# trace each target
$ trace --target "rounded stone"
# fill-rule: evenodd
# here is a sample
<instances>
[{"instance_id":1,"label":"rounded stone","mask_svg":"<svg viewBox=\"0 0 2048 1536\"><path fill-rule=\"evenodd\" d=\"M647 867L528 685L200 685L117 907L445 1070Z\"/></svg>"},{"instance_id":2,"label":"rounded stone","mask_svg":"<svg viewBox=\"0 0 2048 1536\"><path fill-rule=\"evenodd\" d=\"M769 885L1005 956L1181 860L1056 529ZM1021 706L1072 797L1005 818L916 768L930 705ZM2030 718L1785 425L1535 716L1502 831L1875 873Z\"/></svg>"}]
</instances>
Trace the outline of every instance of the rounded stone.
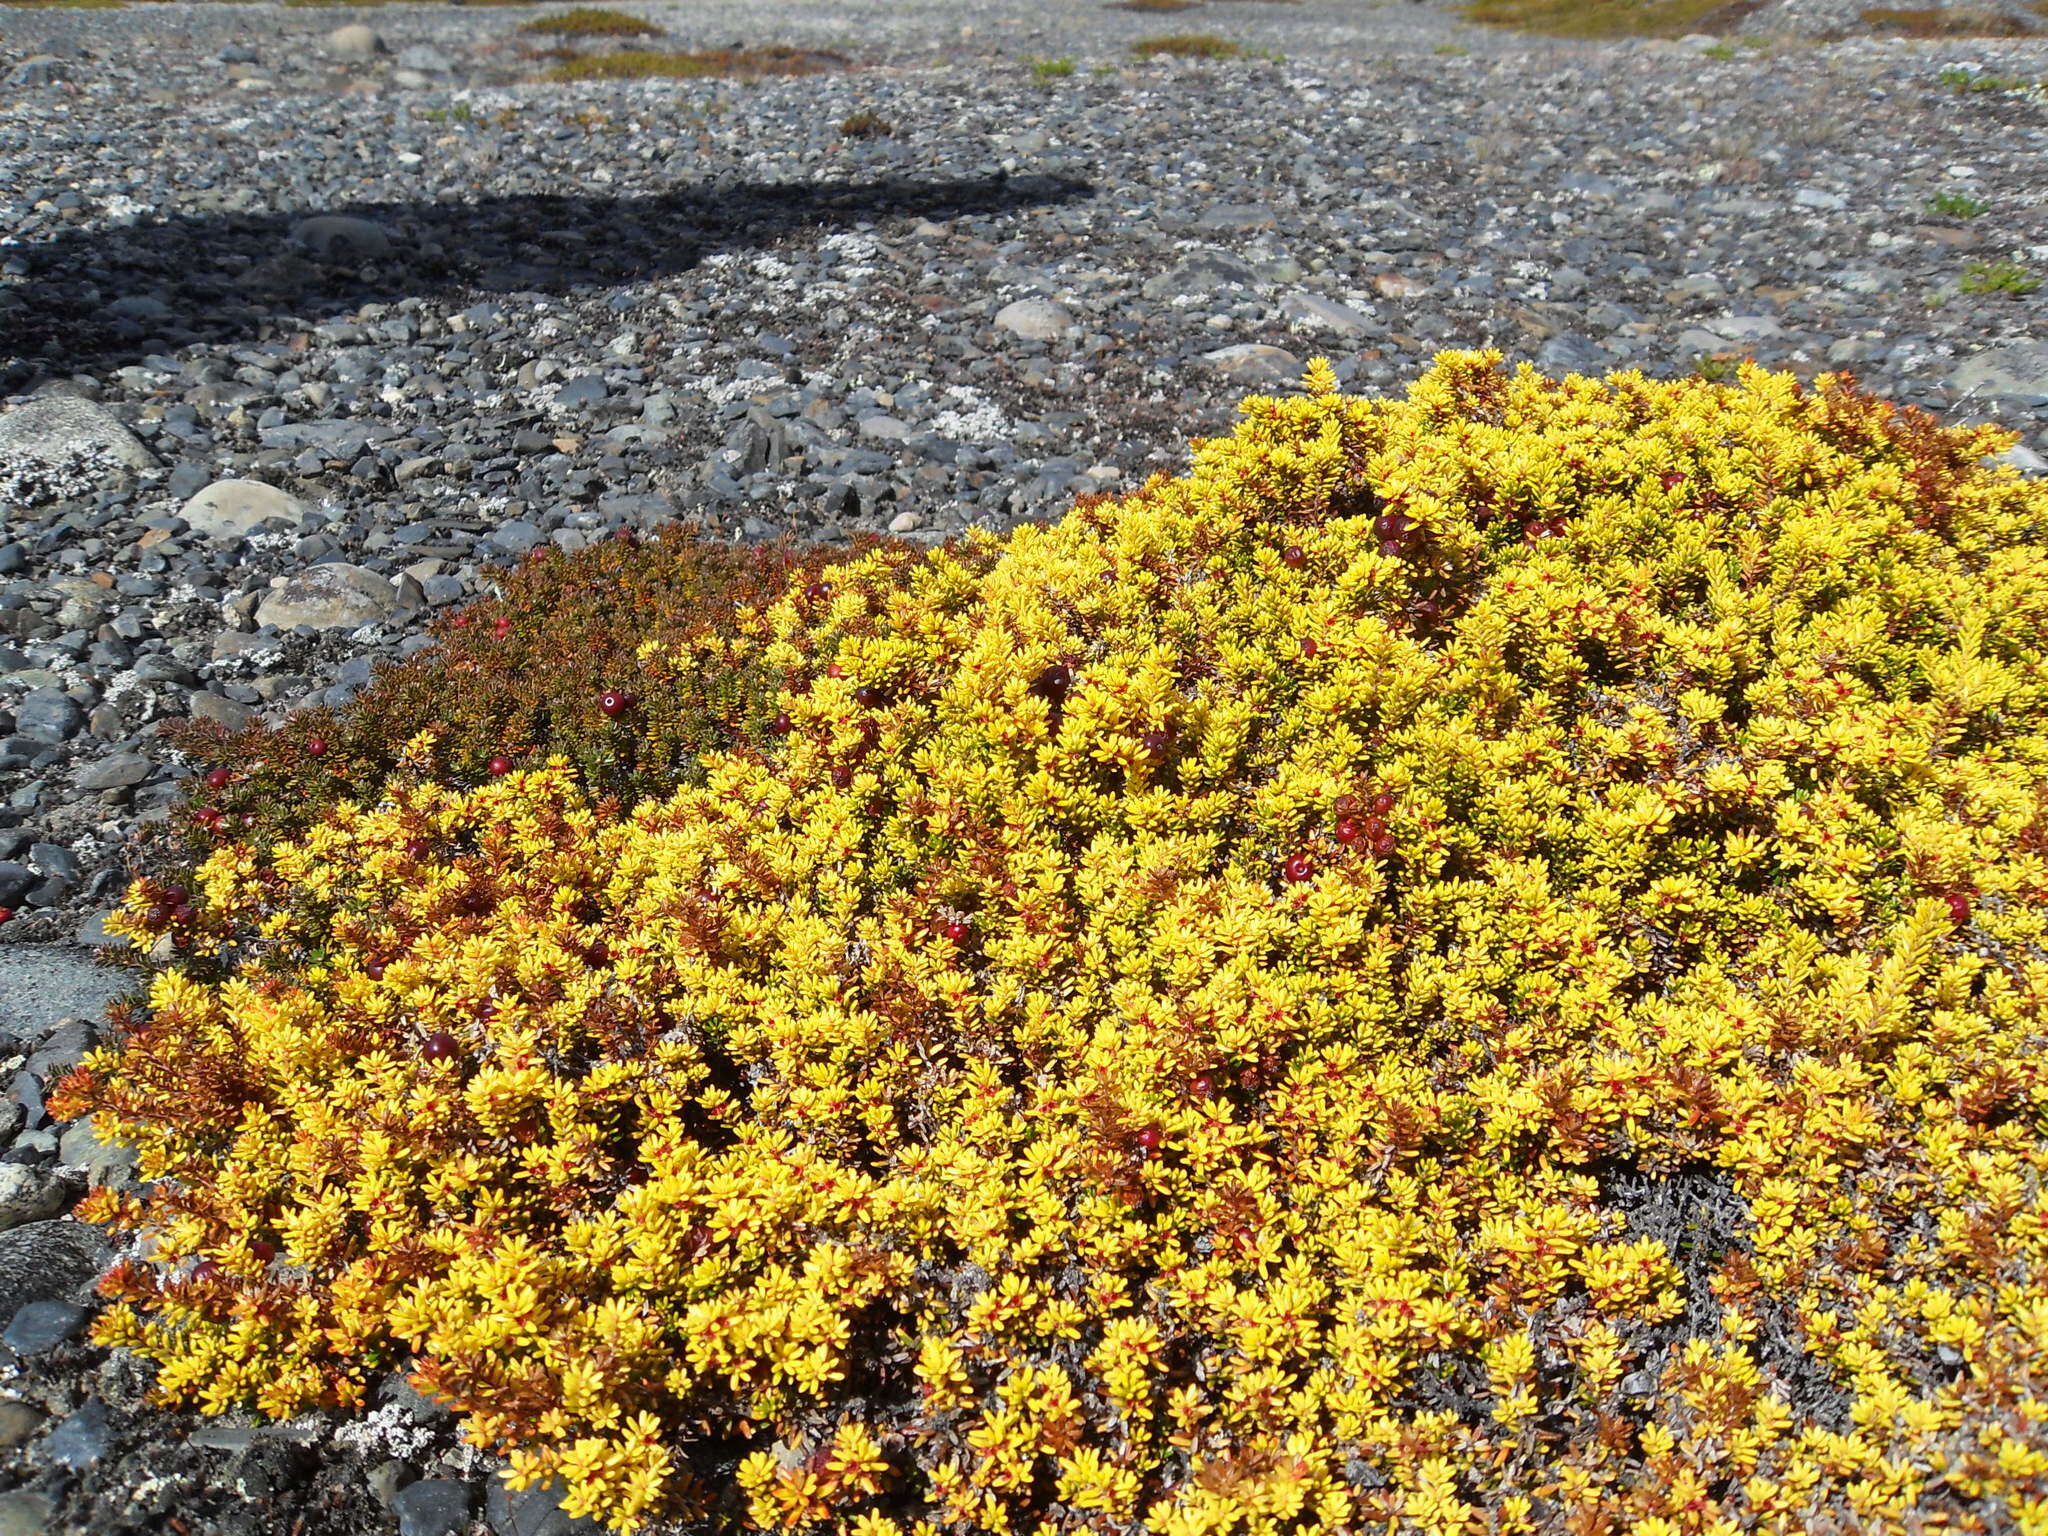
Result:
<instances>
[{"instance_id":1,"label":"rounded stone","mask_svg":"<svg viewBox=\"0 0 2048 1536\"><path fill-rule=\"evenodd\" d=\"M248 536L269 519L280 519L296 525L302 523L308 510L304 502L267 483L243 479L225 479L211 484L189 499L179 513L194 531L216 540L229 541Z\"/></svg>"},{"instance_id":2,"label":"rounded stone","mask_svg":"<svg viewBox=\"0 0 2048 1536\"><path fill-rule=\"evenodd\" d=\"M68 1205L71 1191L64 1181L45 1172L22 1164L0 1163L0 1229L12 1229L57 1216Z\"/></svg>"},{"instance_id":3,"label":"rounded stone","mask_svg":"<svg viewBox=\"0 0 2048 1536\"><path fill-rule=\"evenodd\" d=\"M388 255L392 249L391 236L385 228L371 220L345 215L317 215L300 221L292 228L291 239L321 261L342 263L363 261Z\"/></svg>"},{"instance_id":4,"label":"rounded stone","mask_svg":"<svg viewBox=\"0 0 2048 1536\"><path fill-rule=\"evenodd\" d=\"M1235 345L1205 354L1205 362L1235 384L1249 386L1298 383L1302 373L1302 363L1285 349L1256 343Z\"/></svg>"},{"instance_id":5,"label":"rounded stone","mask_svg":"<svg viewBox=\"0 0 2048 1536\"><path fill-rule=\"evenodd\" d=\"M997 327L1025 339L1049 342L1064 336L1074 323L1073 316L1065 307L1053 301L1041 298L1027 298L1010 303L997 312L994 322Z\"/></svg>"},{"instance_id":6,"label":"rounded stone","mask_svg":"<svg viewBox=\"0 0 2048 1536\"><path fill-rule=\"evenodd\" d=\"M0 417L0 461L27 460L53 465L79 461L98 462L129 469L145 470L156 466L156 456L110 411L95 402L64 394L33 397Z\"/></svg>"},{"instance_id":7,"label":"rounded stone","mask_svg":"<svg viewBox=\"0 0 2048 1536\"><path fill-rule=\"evenodd\" d=\"M269 592L256 608L256 623L290 629L301 625L317 629L351 629L389 619L399 608L398 593L388 579L366 568L344 563L330 563L313 567Z\"/></svg>"},{"instance_id":8,"label":"rounded stone","mask_svg":"<svg viewBox=\"0 0 2048 1536\"><path fill-rule=\"evenodd\" d=\"M386 43L375 30L363 23L349 23L336 28L328 33L325 40L326 52L338 57L359 58L375 57L388 51Z\"/></svg>"}]
</instances>

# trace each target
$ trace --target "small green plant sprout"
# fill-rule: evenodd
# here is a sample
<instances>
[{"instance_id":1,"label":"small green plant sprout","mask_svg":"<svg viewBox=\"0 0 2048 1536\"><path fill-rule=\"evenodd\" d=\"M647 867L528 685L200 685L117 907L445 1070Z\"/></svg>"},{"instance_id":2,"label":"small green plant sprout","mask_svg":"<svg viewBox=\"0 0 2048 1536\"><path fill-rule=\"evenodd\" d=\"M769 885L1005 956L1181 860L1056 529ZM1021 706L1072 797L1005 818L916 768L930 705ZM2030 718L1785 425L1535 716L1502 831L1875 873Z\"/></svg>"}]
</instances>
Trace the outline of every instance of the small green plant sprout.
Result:
<instances>
[{"instance_id":1,"label":"small green plant sprout","mask_svg":"<svg viewBox=\"0 0 2048 1536\"><path fill-rule=\"evenodd\" d=\"M1963 219L1974 218L1988 211L1989 204L1974 198L1963 192L1944 189L1929 199L1927 205L1929 211L1942 216Z\"/></svg>"},{"instance_id":2,"label":"small green plant sprout","mask_svg":"<svg viewBox=\"0 0 2048 1536\"><path fill-rule=\"evenodd\" d=\"M1987 73L1973 66L1951 65L1942 69L1937 76L1940 83L1958 94L1983 94L2033 89L2035 83L2017 76L2003 76Z\"/></svg>"},{"instance_id":3,"label":"small green plant sprout","mask_svg":"<svg viewBox=\"0 0 2048 1536\"><path fill-rule=\"evenodd\" d=\"M842 137L848 139L864 139L891 136L895 131L893 123L871 110L861 109L851 114L841 122L839 130Z\"/></svg>"},{"instance_id":4,"label":"small green plant sprout","mask_svg":"<svg viewBox=\"0 0 2048 1536\"><path fill-rule=\"evenodd\" d=\"M1958 283L1959 290L1965 294L1984 295L2003 293L2021 298L2040 289L2041 280L2028 273L2026 269L2011 261L1974 261L1967 265Z\"/></svg>"},{"instance_id":5,"label":"small green plant sprout","mask_svg":"<svg viewBox=\"0 0 2048 1536\"><path fill-rule=\"evenodd\" d=\"M1167 35L1139 40L1132 45L1133 54L1141 58L1154 58L1163 56L1215 60L1240 57L1244 51L1241 45L1211 34L1195 33Z\"/></svg>"},{"instance_id":6,"label":"small green plant sprout","mask_svg":"<svg viewBox=\"0 0 2048 1536\"><path fill-rule=\"evenodd\" d=\"M1737 49L1733 44L1724 40L1700 50L1702 56L1724 61L1731 60L1737 57Z\"/></svg>"},{"instance_id":7,"label":"small green plant sprout","mask_svg":"<svg viewBox=\"0 0 2048 1536\"><path fill-rule=\"evenodd\" d=\"M1740 367L1740 360L1736 358L1706 354L1696 354L1693 360L1692 369L1694 375L1710 383L1726 382L1736 377Z\"/></svg>"},{"instance_id":8,"label":"small green plant sprout","mask_svg":"<svg viewBox=\"0 0 2048 1536\"><path fill-rule=\"evenodd\" d=\"M1195 7L1201 0L1117 0L1106 8L1138 12L1161 13L1176 12Z\"/></svg>"},{"instance_id":9,"label":"small green plant sprout","mask_svg":"<svg viewBox=\"0 0 2048 1536\"><path fill-rule=\"evenodd\" d=\"M1446 57L1461 57L1469 55L1469 50L1457 44L1447 42L1438 45L1432 50L1435 55Z\"/></svg>"},{"instance_id":10,"label":"small green plant sprout","mask_svg":"<svg viewBox=\"0 0 2048 1536\"><path fill-rule=\"evenodd\" d=\"M1076 73L1077 65L1073 58L1063 57L1055 59L1038 59L1031 62L1030 68L1034 79L1041 81L1049 81L1069 77Z\"/></svg>"}]
</instances>

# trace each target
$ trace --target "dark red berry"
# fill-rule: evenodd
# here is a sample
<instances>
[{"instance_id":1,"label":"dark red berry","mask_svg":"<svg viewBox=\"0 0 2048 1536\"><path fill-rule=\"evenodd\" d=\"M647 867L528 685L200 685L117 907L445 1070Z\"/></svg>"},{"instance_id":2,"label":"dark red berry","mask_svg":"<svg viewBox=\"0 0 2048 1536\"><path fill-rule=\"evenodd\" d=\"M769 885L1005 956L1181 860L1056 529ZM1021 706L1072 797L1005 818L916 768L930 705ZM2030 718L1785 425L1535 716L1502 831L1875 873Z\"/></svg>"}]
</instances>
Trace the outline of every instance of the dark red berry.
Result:
<instances>
[{"instance_id":1,"label":"dark red berry","mask_svg":"<svg viewBox=\"0 0 2048 1536\"><path fill-rule=\"evenodd\" d=\"M1157 1151L1162 1141L1162 1134L1157 1128L1148 1126L1140 1130L1136 1135L1135 1140L1138 1146L1145 1154L1149 1155Z\"/></svg>"},{"instance_id":2,"label":"dark red berry","mask_svg":"<svg viewBox=\"0 0 2048 1536\"><path fill-rule=\"evenodd\" d=\"M205 781L208 786L216 790L224 788L232 782L232 771L224 766L217 766L208 771L205 777Z\"/></svg>"},{"instance_id":3,"label":"dark red berry","mask_svg":"<svg viewBox=\"0 0 2048 1536\"><path fill-rule=\"evenodd\" d=\"M1056 702L1072 689L1073 675L1071 668L1062 663L1053 663L1044 668L1033 682L1033 691Z\"/></svg>"},{"instance_id":4,"label":"dark red berry","mask_svg":"<svg viewBox=\"0 0 2048 1536\"><path fill-rule=\"evenodd\" d=\"M829 771L830 780L834 787L842 789L849 787L853 779L853 771L851 767L845 764L834 764Z\"/></svg>"},{"instance_id":5,"label":"dark red berry","mask_svg":"<svg viewBox=\"0 0 2048 1536\"><path fill-rule=\"evenodd\" d=\"M276 1248L271 1244L262 1240L255 1240L251 1245L251 1253L259 1263L267 1264L276 1256Z\"/></svg>"},{"instance_id":6,"label":"dark red berry","mask_svg":"<svg viewBox=\"0 0 2048 1536\"><path fill-rule=\"evenodd\" d=\"M196 909L188 903L183 903L175 907L171 914L171 919L174 924L184 925L192 922L197 916Z\"/></svg>"},{"instance_id":7,"label":"dark red berry","mask_svg":"<svg viewBox=\"0 0 2048 1536\"><path fill-rule=\"evenodd\" d=\"M173 908L166 905L158 904L149 908L146 914L146 920L152 928L165 928L171 923Z\"/></svg>"},{"instance_id":8,"label":"dark red berry","mask_svg":"<svg viewBox=\"0 0 2048 1536\"><path fill-rule=\"evenodd\" d=\"M829 663L826 669L826 676L835 679L841 678L844 674L842 666L838 662Z\"/></svg>"},{"instance_id":9,"label":"dark red berry","mask_svg":"<svg viewBox=\"0 0 2048 1536\"><path fill-rule=\"evenodd\" d=\"M367 978L373 981L380 981L385 977L386 967L382 961L372 961L365 965L364 973Z\"/></svg>"},{"instance_id":10,"label":"dark red berry","mask_svg":"<svg viewBox=\"0 0 2048 1536\"><path fill-rule=\"evenodd\" d=\"M615 717L627 708L627 695L615 689L607 689L599 695L599 708L608 717Z\"/></svg>"},{"instance_id":11,"label":"dark red berry","mask_svg":"<svg viewBox=\"0 0 2048 1536\"><path fill-rule=\"evenodd\" d=\"M4 924L12 919L14 915L14 909L7 907L0 907L0 924Z\"/></svg>"},{"instance_id":12,"label":"dark red berry","mask_svg":"<svg viewBox=\"0 0 2048 1536\"><path fill-rule=\"evenodd\" d=\"M1308 558L1299 544L1290 544L1280 552L1280 563L1292 571L1297 571L1308 564Z\"/></svg>"},{"instance_id":13,"label":"dark red berry","mask_svg":"<svg viewBox=\"0 0 2048 1536\"><path fill-rule=\"evenodd\" d=\"M779 735L786 734L792 729L792 722L786 712L777 714L771 722L769 727L772 732Z\"/></svg>"},{"instance_id":14,"label":"dark red berry","mask_svg":"<svg viewBox=\"0 0 2048 1536\"><path fill-rule=\"evenodd\" d=\"M1337 822L1334 829L1335 838L1341 844L1348 847L1353 846L1365 836L1364 832L1358 821L1352 818L1346 817Z\"/></svg>"},{"instance_id":15,"label":"dark red berry","mask_svg":"<svg viewBox=\"0 0 2048 1536\"><path fill-rule=\"evenodd\" d=\"M1946 899L1952 922L1959 926L1968 923L1971 917L1971 906L1968 896L1962 893L1949 893Z\"/></svg>"},{"instance_id":16,"label":"dark red berry","mask_svg":"<svg viewBox=\"0 0 2048 1536\"><path fill-rule=\"evenodd\" d=\"M203 1284L212 1282L220 1277L220 1266L213 1258L202 1258L194 1266L190 1273L190 1279L194 1282Z\"/></svg>"},{"instance_id":17,"label":"dark red berry","mask_svg":"<svg viewBox=\"0 0 2048 1536\"><path fill-rule=\"evenodd\" d=\"M1156 729L1143 733L1140 739L1141 747L1149 757L1156 759L1164 759L1173 744L1174 734L1170 729Z\"/></svg>"},{"instance_id":18,"label":"dark red berry","mask_svg":"<svg viewBox=\"0 0 2048 1536\"><path fill-rule=\"evenodd\" d=\"M1348 793L1342 793L1335 797L1331 806L1332 813L1340 817L1349 815L1355 812L1358 808L1359 803L1357 797Z\"/></svg>"},{"instance_id":19,"label":"dark red berry","mask_svg":"<svg viewBox=\"0 0 2048 1536\"><path fill-rule=\"evenodd\" d=\"M609 965L611 960L611 953L607 944L599 941L592 944L586 951L585 956L587 963L594 967L601 967Z\"/></svg>"},{"instance_id":20,"label":"dark red berry","mask_svg":"<svg viewBox=\"0 0 2048 1536\"><path fill-rule=\"evenodd\" d=\"M882 690L872 685L864 684L857 687L854 692L855 702L862 708L876 708L882 701Z\"/></svg>"},{"instance_id":21,"label":"dark red berry","mask_svg":"<svg viewBox=\"0 0 2048 1536\"><path fill-rule=\"evenodd\" d=\"M451 1033L440 1031L430 1035L422 1045L419 1053L422 1060L430 1062L451 1061L459 1052L459 1043Z\"/></svg>"},{"instance_id":22,"label":"dark red berry","mask_svg":"<svg viewBox=\"0 0 2048 1536\"><path fill-rule=\"evenodd\" d=\"M941 927L941 934L949 942L957 945L966 943L971 931L970 925L966 920L956 918L945 921Z\"/></svg>"},{"instance_id":23,"label":"dark red berry","mask_svg":"<svg viewBox=\"0 0 2048 1536\"><path fill-rule=\"evenodd\" d=\"M1318 653L1319 645L1315 639L1309 638L1302 641L1302 652L1305 658L1313 660Z\"/></svg>"},{"instance_id":24,"label":"dark red berry","mask_svg":"<svg viewBox=\"0 0 2048 1536\"><path fill-rule=\"evenodd\" d=\"M322 756L328 751L328 745L323 738L316 737L308 740L305 744L304 750L309 757L317 758Z\"/></svg>"},{"instance_id":25,"label":"dark red berry","mask_svg":"<svg viewBox=\"0 0 2048 1536\"><path fill-rule=\"evenodd\" d=\"M614 530L611 536L614 541L625 544L631 544L637 541L634 530L629 527L622 526Z\"/></svg>"},{"instance_id":26,"label":"dark red berry","mask_svg":"<svg viewBox=\"0 0 2048 1536\"><path fill-rule=\"evenodd\" d=\"M404 850L409 857L416 858L424 857L430 850L432 845L428 839L419 837L414 837L406 840Z\"/></svg>"},{"instance_id":27,"label":"dark red berry","mask_svg":"<svg viewBox=\"0 0 2048 1536\"><path fill-rule=\"evenodd\" d=\"M805 587L805 595L812 601L821 601L830 596L831 588L828 583L814 581Z\"/></svg>"},{"instance_id":28,"label":"dark red berry","mask_svg":"<svg viewBox=\"0 0 2048 1536\"><path fill-rule=\"evenodd\" d=\"M514 766L513 761L507 756L500 754L492 757L487 764L488 772L494 776L503 776L510 773Z\"/></svg>"},{"instance_id":29,"label":"dark red berry","mask_svg":"<svg viewBox=\"0 0 2048 1536\"><path fill-rule=\"evenodd\" d=\"M467 628L471 622L471 616L466 612L459 612L452 617L451 623L454 628Z\"/></svg>"},{"instance_id":30,"label":"dark red berry","mask_svg":"<svg viewBox=\"0 0 2048 1536\"><path fill-rule=\"evenodd\" d=\"M1370 803L1371 810L1377 815L1384 816L1391 813L1395 806L1394 797L1388 793L1382 792L1374 795Z\"/></svg>"},{"instance_id":31,"label":"dark red berry","mask_svg":"<svg viewBox=\"0 0 2048 1536\"><path fill-rule=\"evenodd\" d=\"M500 616L494 620L493 627L494 637L502 639L508 635L512 628L512 621L509 616Z\"/></svg>"},{"instance_id":32,"label":"dark red berry","mask_svg":"<svg viewBox=\"0 0 2048 1536\"><path fill-rule=\"evenodd\" d=\"M1283 876L1288 881L1297 883L1309 879L1313 872L1313 862L1305 855L1297 854L1286 861L1283 867Z\"/></svg>"},{"instance_id":33,"label":"dark red berry","mask_svg":"<svg viewBox=\"0 0 2048 1536\"><path fill-rule=\"evenodd\" d=\"M1384 833L1372 840L1371 849L1376 856L1383 857L1391 855L1394 850L1395 844L1394 839L1389 835Z\"/></svg>"},{"instance_id":34,"label":"dark red berry","mask_svg":"<svg viewBox=\"0 0 2048 1536\"><path fill-rule=\"evenodd\" d=\"M1214 1083L1212 1077L1205 1072L1194 1077L1190 1084L1191 1091L1195 1097L1205 1099L1212 1096L1214 1089Z\"/></svg>"},{"instance_id":35,"label":"dark red berry","mask_svg":"<svg viewBox=\"0 0 2048 1536\"><path fill-rule=\"evenodd\" d=\"M550 551L546 546L535 548L529 552L528 559L530 564L538 565L544 563L548 557Z\"/></svg>"}]
</instances>

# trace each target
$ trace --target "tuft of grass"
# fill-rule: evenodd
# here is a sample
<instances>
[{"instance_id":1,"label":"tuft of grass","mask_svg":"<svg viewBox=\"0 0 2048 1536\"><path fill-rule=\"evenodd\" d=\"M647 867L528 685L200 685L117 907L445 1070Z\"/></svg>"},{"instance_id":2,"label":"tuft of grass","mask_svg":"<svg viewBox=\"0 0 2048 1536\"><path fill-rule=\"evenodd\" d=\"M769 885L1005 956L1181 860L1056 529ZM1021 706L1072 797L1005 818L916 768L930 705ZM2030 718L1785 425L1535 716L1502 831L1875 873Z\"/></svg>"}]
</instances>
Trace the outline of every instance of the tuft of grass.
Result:
<instances>
[{"instance_id":1,"label":"tuft of grass","mask_svg":"<svg viewBox=\"0 0 2048 1536\"><path fill-rule=\"evenodd\" d=\"M1963 66L1949 66L1940 71L1938 77L1939 82L1958 94L1980 94L2032 89L2036 83L2023 78L1989 74Z\"/></svg>"},{"instance_id":2,"label":"tuft of grass","mask_svg":"<svg viewBox=\"0 0 2048 1536\"><path fill-rule=\"evenodd\" d=\"M1737 377L1741 364L1740 359L1700 354L1693 358L1692 372L1695 376L1709 383L1722 383Z\"/></svg>"},{"instance_id":3,"label":"tuft of grass","mask_svg":"<svg viewBox=\"0 0 2048 1536\"><path fill-rule=\"evenodd\" d=\"M862 139L891 136L895 131L893 123L870 110L863 109L855 112L842 121L838 130L843 138Z\"/></svg>"},{"instance_id":4,"label":"tuft of grass","mask_svg":"<svg viewBox=\"0 0 2048 1536\"><path fill-rule=\"evenodd\" d=\"M1128 11L1152 13L1176 12L1192 8L1199 4L1201 0L1116 0L1105 8Z\"/></svg>"},{"instance_id":5,"label":"tuft of grass","mask_svg":"<svg viewBox=\"0 0 2048 1536\"><path fill-rule=\"evenodd\" d=\"M794 76L823 73L846 63L839 55L778 46L750 49L732 49L690 53L673 53L643 49L623 50L569 60L548 71L547 81L617 80L679 78Z\"/></svg>"},{"instance_id":6,"label":"tuft of grass","mask_svg":"<svg viewBox=\"0 0 2048 1536\"><path fill-rule=\"evenodd\" d=\"M1724 61L1732 60L1737 57L1737 49L1732 43L1721 41L1701 50L1702 56Z\"/></svg>"},{"instance_id":7,"label":"tuft of grass","mask_svg":"<svg viewBox=\"0 0 2048 1536\"><path fill-rule=\"evenodd\" d=\"M1975 218L1988 210L1990 204L1973 198L1962 192L1944 190L1935 194L1928 202L1927 207L1932 212L1944 216L1965 219Z\"/></svg>"},{"instance_id":8,"label":"tuft of grass","mask_svg":"<svg viewBox=\"0 0 2048 1536\"><path fill-rule=\"evenodd\" d=\"M1239 57L1244 51L1240 45L1212 34L1193 33L1168 35L1138 40L1132 46L1132 52L1141 59L1165 56L1206 59L1225 59Z\"/></svg>"},{"instance_id":9,"label":"tuft of grass","mask_svg":"<svg viewBox=\"0 0 2048 1536\"><path fill-rule=\"evenodd\" d=\"M1034 60L1031 64L1031 71L1034 78L1041 81L1046 81L1073 76L1077 67L1072 58Z\"/></svg>"},{"instance_id":10,"label":"tuft of grass","mask_svg":"<svg viewBox=\"0 0 2048 1536\"><path fill-rule=\"evenodd\" d=\"M519 32L571 38L598 37L648 37L665 35L664 29L646 20L618 10L598 7L577 7L563 13L537 18L522 25Z\"/></svg>"},{"instance_id":11,"label":"tuft of grass","mask_svg":"<svg viewBox=\"0 0 2048 1536\"><path fill-rule=\"evenodd\" d=\"M1676 37L1700 30L1699 22L1725 5L1727 0L1475 0L1463 9L1464 18L1478 23L1555 36L1586 38L1642 37Z\"/></svg>"},{"instance_id":12,"label":"tuft of grass","mask_svg":"<svg viewBox=\"0 0 2048 1536\"><path fill-rule=\"evenodd\" d=\"M1959 290L1965 294L1982 295L2002 293L2018 297L2033 293L2041 287L2041 280L2028 273L2026 269L2010 261L1985 262L1977 261L1967 264L1958 283Z\"/></svg>"},{"instance_id":13,"label":"tuft of grass","mask_svg":"<svg viewBox=\"0 0 2048 1536\"><path fill-rule=\"evenodd\" d=\"M123 8L126 0L0 0L0 4L19 9L108 9Z\"/></svg>"},{"instance_id":14,"label":"tuft of grass","mask_svg":"<svg viewBox=\"0 0 2048 1536\"><path fill-rule=\"evenodd\" d=\"M1860 21L1888 35L1916 38L1990 37L2020 37L2036 35L2036 29L2009 15L1943 7L1889 8L1868 8L1858 13Z\"/></svg>"}]
</instances>

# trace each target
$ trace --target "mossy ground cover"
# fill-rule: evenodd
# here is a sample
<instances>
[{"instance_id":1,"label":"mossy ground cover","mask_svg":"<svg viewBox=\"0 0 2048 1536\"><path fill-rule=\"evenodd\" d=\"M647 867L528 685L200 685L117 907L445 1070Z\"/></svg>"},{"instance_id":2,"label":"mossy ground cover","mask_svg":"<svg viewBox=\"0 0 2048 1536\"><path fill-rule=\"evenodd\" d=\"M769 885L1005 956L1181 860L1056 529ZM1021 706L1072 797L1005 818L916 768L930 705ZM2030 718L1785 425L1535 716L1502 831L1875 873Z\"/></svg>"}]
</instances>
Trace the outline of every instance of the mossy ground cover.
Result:
<instances>
[{"instance_id":1,"label":"mossy ground cover","mask_svg":"<svg viewBox=\"0 0 2048 1536\"><path fill-rule=\"evenodd\" d=\"M651 37L664 35L665 29L638 16L608 8L578 7L568 11L537 18L523 24L518 30L522 33L571 38L604 37Z\"/></svg>"},{"instance_id":2,"label":"mossy ground cover","mask_svg":"<svg viewBox=\"0 0 2048 1536\"><path fill-rule=\"evenodd\" d=\"M649 616L641 705L722 722L685 777L633 801L592 781L589 719L500 763L441 758L436 704L391 774L268 838L226 830L187 889L138 888L118 925L177 957L52 1104L141 1149L142 1191L96 1193L82 1212L153 1239L109 1277L98 1337L156 1358L164 1398L273 1412L355 1401L395 1361L462 1414L468 1433L622 1530L670 1517L730 1530L1304 1532L2030 1531L2042 1521L2048 1344L2048 490L1981 463L2011 440L1745 365L1733 382L1549 379L1449 353L1399 401L1346 399L1319 366L1298 398L1254 399L1183 477L1081 502L1060 523L927 552L885 545L781 577L715 627ZM551 570L566 582L624 569L610 549ZM573 644L531 660L584 674Z\"/></svg>"},{"instance_id":3,"label":"mossy ground cover","mask_svg":"<svg viewBox=\"0 0 2048 1536\"><path fill-rule=\"evenodd\" d=\"M1132 44L1132 52L1140 58L1152 58L1165 56L1202 59L1223 59L1236 58L1244 52L1241 45L1213 34L1191 33L1165 35L1138 40Z\"/></svg>"},{"instance_id":4,"label":"mossy ground cover","mask_svg":"<svg viewBox=\"0 0 2048 1536\"><path fill-rule=\"evenodd\" d=\"M1701 30L1716 12L1728 9L1728 0L1476 0L1461 12L1470 21L1555 36L1588 38L1649 37L1677 37Z\"/></svg>"}]
</instances>

